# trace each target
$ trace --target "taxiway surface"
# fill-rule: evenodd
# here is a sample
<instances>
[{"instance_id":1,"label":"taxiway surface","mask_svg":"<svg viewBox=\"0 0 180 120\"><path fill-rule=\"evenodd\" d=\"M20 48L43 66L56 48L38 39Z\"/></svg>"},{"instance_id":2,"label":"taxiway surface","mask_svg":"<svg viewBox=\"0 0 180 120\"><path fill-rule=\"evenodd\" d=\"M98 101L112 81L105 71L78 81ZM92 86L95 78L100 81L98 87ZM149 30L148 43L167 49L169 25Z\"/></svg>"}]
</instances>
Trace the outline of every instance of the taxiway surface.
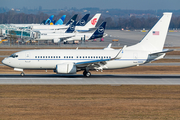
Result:
<instances>
[{"instance_id":1,"label":"taxiway surface","mask_svg":"<svg viewBox=\"0 0 180 120\"><path fill-rule=\"evenodd\" d=\"M12 74L8 75L0 75L0 84L3 85L9 85L7 84L14 85L180 85L180 75L92 75L91 77L87 78L81 75L54 75L56 74L48 75L26 75L23 77L22 77L19 75L13 74L15 75Z\"/></svg>"}]
</instances>

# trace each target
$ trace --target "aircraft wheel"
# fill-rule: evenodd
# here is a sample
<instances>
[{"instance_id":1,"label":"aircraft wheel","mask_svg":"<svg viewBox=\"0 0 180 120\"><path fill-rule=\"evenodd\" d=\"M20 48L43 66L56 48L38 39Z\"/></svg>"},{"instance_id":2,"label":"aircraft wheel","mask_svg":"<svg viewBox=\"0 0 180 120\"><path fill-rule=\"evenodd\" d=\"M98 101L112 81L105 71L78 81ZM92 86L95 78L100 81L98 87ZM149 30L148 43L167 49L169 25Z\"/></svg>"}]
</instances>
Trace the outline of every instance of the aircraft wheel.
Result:
<instances>
[{"instance_id":1,"label":"aircraft wheel","mask_svg":"<svg viewBox=\"0 0 180 120\"><path fill-rule=\"evenodd\" d=\"M86 77L90 77L91 75L90 71L89 73L88 71L86 74Z\"/></svg>"},{"instance_id":2,"label":"aircraft wheel","mask_svg":"<svg viewBox=\"0 0 180 120\"><path fill-rule=\"evenodd\" d=\"M91 75L91 73L89 72L84 71L83 74L85 77L90 77Z\"/></svg>"},{"instance_id":3,"label":"aircraft wheel","mask_svg":"<svg viewBox=\"0 0 180 120\"><path fill-rule=\"evenodd\" d=\"M23 77L25 74L22 72L20 75Z\"/></svg>"}]
</instances>

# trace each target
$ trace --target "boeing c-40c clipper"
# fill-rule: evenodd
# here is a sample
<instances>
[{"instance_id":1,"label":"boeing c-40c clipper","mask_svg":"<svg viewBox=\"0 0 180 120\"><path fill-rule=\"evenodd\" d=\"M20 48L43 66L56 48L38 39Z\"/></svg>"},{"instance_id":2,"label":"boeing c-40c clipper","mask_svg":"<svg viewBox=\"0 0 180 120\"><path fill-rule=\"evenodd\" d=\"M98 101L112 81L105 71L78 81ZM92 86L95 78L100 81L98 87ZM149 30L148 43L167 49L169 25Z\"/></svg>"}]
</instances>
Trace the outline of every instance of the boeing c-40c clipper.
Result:
<instances>
[{"instance_id":1,"label":"boeing c-40c clipper","mask_svg":"<svg viewBox=\"0 0 180 120\"><path fill-rule=\"evenodd\" d=\"M15 70L20 71L22 76L24 75L23 70L26 69L35 69L54 70L58 74L76 74L77 71L84 71L83 75L87 77L91 76L90 70L116 69L129 67L136 66L160 59L164 57L166 53L172 50L163 49L169 26L172 15L172 13L164 13L162 17L140 42L134 45L127 47L126 45L121 49L117 50L110 48L110 45L106 48L102 50L89 50L85 49L77 50L79 49L73 50L59 49L27 50L15 53L10 56L2 61L3 64L11 67Z\"/></svg>"}]
</instances>

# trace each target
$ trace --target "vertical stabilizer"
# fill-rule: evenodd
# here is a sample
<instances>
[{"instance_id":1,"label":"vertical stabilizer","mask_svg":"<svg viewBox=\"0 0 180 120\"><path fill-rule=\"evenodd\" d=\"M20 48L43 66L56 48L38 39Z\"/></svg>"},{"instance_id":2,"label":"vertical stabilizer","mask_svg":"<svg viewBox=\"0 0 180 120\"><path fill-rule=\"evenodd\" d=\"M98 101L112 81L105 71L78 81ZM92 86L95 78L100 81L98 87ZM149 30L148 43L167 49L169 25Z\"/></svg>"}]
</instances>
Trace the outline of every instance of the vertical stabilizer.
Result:
<instances>
[{"instance_id":1,"label":"vertical stabilizer","mask_svg":"<svg viewBox=\"0 0 180 120\"><path fill-rule=\"evenodd\" d=\"M82 19L77 22L76 26L82 26L86 25L88 19L90 14L86 14Z\"/></svg>"},{"instance_id":2,"label":"vertical stabilizer","mask_svg":"<svg viewBox=\"0 0 180 120\"><path fill-rule=\"evenodd\" d=\"M67 25L71 24L72 22L76 21L76 19L78 15L79 14L75 14L66 24Z\"/></svg>"},{"instance_id":3,"label":"vertical stabilizer","mask_svg":"<svg viewBox=\"0 0 180 120\"><path fill-rule=\"evenodd\" d=\"M95 28L96 25L101 15L102 14L98 13L85 25L85 27L90 28Z\"/></svg>"},{"instance_id":4,"label":"vertical stabilizer","mask_svg":"<svg viewBox=\"0 0 180 120\"><path fill-rule=\"evenodd\" d=\"M168 30L172 15L172 13L166 12L165 12L161 18L155 25L147 34L142 40L141 42L133 46L136 47L138 48L136 49L143 48L143 50L150 51L162 51L162 49L163 49L167 34Z\"/></svg>"},{"instance_id":5,"label":"vertical stabilizer","mask_svg":"<svg viewBox=\"0 0 180 120\"><path fill-rule=\"evenodd\" d=\"M45 24L50 24L51 23L53 18L54 18L54 15L51 15L45 22Z\"/></svg>"},{"instance_id":6,"label":"vertical stabilizer","mask_svg":"<svg viewBox=\"0 0 180 120\"><path fill-rule=\"evenodd\" d=\"M107 22L103 22L91 36L89 39L89 40L98 38L102 38L104 34L106 23Z\"/></svg>"},{"instance_id":7,"label":"vertical stabilizer","mask_svg":"<svg viewBox=\"0 0 180 120\"><path fill-rule=\"evenodd\" d=\"M70 24L69 28L64 32L66 33L73 33L75 29L76 23L78 22L74 21L72 24Z\"/></svg>"},{"instance_id":8,"label":"vertical stabilizer","mask_svg":"<svg viewBox=\"0 0 180 120\"><path fill-rule=\"evenodd\" d=\"M57 25L62 25L65 19L66 15L64 15L54 24Z\"/></svg>"}]
</instances>

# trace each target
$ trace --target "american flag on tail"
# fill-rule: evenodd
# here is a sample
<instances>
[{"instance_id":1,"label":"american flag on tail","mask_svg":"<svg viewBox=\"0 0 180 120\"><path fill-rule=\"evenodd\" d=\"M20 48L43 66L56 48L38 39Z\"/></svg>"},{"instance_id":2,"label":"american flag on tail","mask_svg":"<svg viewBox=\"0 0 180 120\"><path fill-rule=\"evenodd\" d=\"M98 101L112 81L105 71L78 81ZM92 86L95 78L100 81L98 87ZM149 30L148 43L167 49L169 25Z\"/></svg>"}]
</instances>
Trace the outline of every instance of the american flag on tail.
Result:
<instances>
[{"instance_id":1,"label":"american flag on tail","mask_svg":"<svg viewBox=\"0 0 180 120\"><path fill-rule=\"evenodd\" d=\"M153 31L153 35L159 35L159 31Z\"/></svg>"}]
</instances>

